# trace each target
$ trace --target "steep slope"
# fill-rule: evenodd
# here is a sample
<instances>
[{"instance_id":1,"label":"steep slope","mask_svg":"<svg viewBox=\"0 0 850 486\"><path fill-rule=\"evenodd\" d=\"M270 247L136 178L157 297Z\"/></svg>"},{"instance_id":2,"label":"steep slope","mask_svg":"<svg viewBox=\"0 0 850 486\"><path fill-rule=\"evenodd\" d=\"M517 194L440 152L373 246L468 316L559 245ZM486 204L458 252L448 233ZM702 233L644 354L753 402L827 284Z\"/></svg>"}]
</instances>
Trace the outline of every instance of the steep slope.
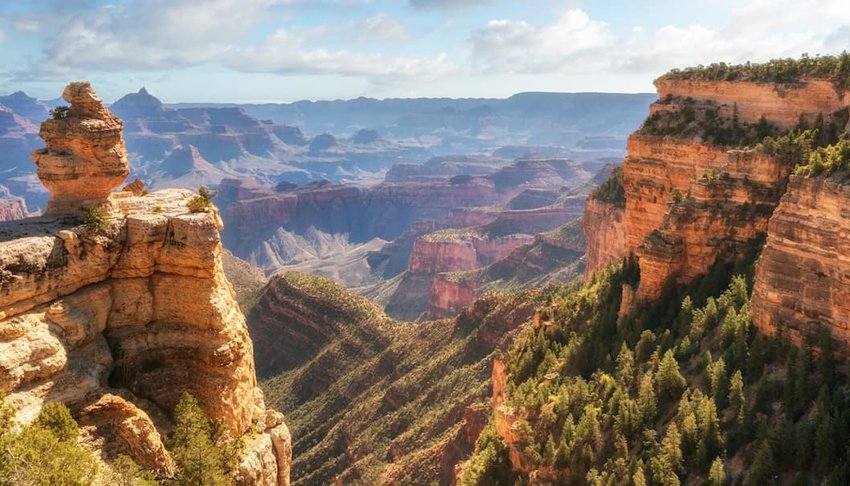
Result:
<instances>
[{"instance_id":1,"label":"steep slope","mask_svg":"<svg viewBox=\"0 0 850 486\"><path fill-rule=\"evenodd\" d=\"M623 263L592 272L584 285L563 287L545 294L532 322L519 328L509 352L496 357L493 368L493 415L478 441L472 460L462 466L461 484L675 484L846 484L850 478L846 451L850 444L850 417L848 413L846 267L841 241L846 231L846 189L850 164L845 94L850 78L850 55L732 66L719 64L668 73L656 82L661 96L641 129L631 137L623 172L624 197L601 197L604 206L589 203L585 221L588 242L621 241L609 234L625 234ZM599 248L587 263L600 269L611 257L610 248ZM619 194L612 184L598 196ZM624 202L624 219L611 210Z\"/></svg>"},{"instance_id":2,"label":"steep slope","mask_svg":"<svg viewBox=\"0 0 850 486\"><path fill-rule=\"evenodd\" d=\"M32 153L40 176L52 193L45 216L0 224L0 386L22 421L32 420L46 402L65 401L83 424L90 444L109 461L122 452L164 479L174 474L174 464L163 446L162 437L171 427L169 416L183 391L192 393L210 418L222 421L234 437L244 436L248 447L235 479L242 484L288 484L289 436L280 414L265 408L261 392L257 386L248 329L221 266L220 220L216 209L192 213L186 208L194 194L179 189L138 196L130 192L111 193L129 173L122 137L122 122L105 108L88 83L78 82L67 86L62 97L72 105L67 115L44 121L41 132L48 147Z\"/></svg>"},{"instance_id":3,"label":"steep slope","mask_svg":"<svg viewBox=\"0 0 850 486\"><path fill-rule=\"evenodd\" d=\"M416 325L394 321L373 304L320 277L287 273L274 276L248 320L256 340L257 361L271 364L261 369L262 385L269 403L285 412L294 437L293 484L323 484L336 481L343 484L450 484L454 477L454 464L468 455L485 417L491 354L510 330L529 317L533 293L489 296L453 320L428 322Z\"/></svg>"},{"instance_id":4,"label":"steep slope","mask_svg":"<svg viewBox=\"0 0 850 486\"><path fill-rule=\"evenodd\" d=\"M846 277L848 269L845 240L847 229L846 205L850 197L847 168L850 157L847 141L821 151L834 157L823 157L818 153L813 154L809 164L798 169L798 175L792 176L787 190L769 223L767 240L757 265L752 304L755 325L762 331L769 334L787 334L799 343L810 333L827 328L838 349L846 354L850 346L848 331L850 315L850 291ZM824 169L821 164L823 159L835 165Z\"/></svg>"},{"instance_id":5,"label":"steep slope","mask_svg":"<svg viewBox=\"0 0 850 486\"><path fill-rule=\"evenodd\" d=\"M550 231L535 235L532 241L513 250L506 256L483 268L470 271L450 271L436 274L433 279L424 316L430 319L453 316L474 302L476 298L488 292L500 290L507 291L543 287L555 283L567 283L581 275L581 260L584 250L582 228L577 220Z\"/></svg>"}]
</instances>

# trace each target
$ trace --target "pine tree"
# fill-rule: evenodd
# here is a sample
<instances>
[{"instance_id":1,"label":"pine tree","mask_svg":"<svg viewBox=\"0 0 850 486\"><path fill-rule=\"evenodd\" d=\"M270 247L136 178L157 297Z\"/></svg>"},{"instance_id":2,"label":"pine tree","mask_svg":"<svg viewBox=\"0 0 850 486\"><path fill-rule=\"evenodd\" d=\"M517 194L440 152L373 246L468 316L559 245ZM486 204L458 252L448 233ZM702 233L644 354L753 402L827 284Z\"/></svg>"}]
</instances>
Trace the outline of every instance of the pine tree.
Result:
<instances>
[{"instance_id":1,"label":"pine tree","mask_svg":"<svg viewBox=\"0 0 850 486\"><path fill-rule=\"evenodd\" d=\"M656 416L656 399L653 376L651 372L647 372L642 378L640 383L638 397L638 405L643 425L646 426L653 426Z\"/></svg>"},{"instance_id":2,"label":"pine tree","mask_svg":"<svg viewBox=\"0 0 850 486\"><path fill-rule=\"evenodd\" d=\"M226 486L228 482L221 450L214 443L212 435L212 426L195 398L191 395L184 392L174 411L175 426L170 443L170 450L178 467L176 484L182 486Z\"/></svg>"},{"instance_id":3,"label":"pine tree","mask_svg":"<svg viewBox=\"0 0 850 486\"><path fill-rule=\"evenodd\" d=\"M711 486L724 486L726 482L726 475L724 465L722 459L718 456L712 463L711 467L709 471L708 480L708 484Z\"/></svg>"},{"instance_id":4,"label":"pine tree","mask_svg":"<svg viewBox=\"0 0 850 486\"><path fill-rule=\"evenodd\" d=\"M736 423L740 426L743 426L746 414L746 409L742 374L740 370L736 370L731 379L728 399L730 407L731 407L735 414Z\"/></svg>"},{"instance_id":5,"label":"pine tree","mask_svg":"<svg viewBox=\"0 0 850 486\"><path fill-rule=\"evenodd\" d=\"M763 440L758 448L754 459L745 483L746 486L759 486L774 484L775 465L773 455L770 444L767 440Z\"/></svg>"},{"instance_id":6,"label":"pine tree","mask_svg":"<svg viewBox=\"0 0 850 486\"><path fill-rule=\"evenodd\" d=\"M658 385L659 395L671 399L679 397L686 386L686 382L680 371L678 362L674 356L672 350L667 350L659 365L658 371L656 377L656 381Z\"/></svg>"}]
</instances>

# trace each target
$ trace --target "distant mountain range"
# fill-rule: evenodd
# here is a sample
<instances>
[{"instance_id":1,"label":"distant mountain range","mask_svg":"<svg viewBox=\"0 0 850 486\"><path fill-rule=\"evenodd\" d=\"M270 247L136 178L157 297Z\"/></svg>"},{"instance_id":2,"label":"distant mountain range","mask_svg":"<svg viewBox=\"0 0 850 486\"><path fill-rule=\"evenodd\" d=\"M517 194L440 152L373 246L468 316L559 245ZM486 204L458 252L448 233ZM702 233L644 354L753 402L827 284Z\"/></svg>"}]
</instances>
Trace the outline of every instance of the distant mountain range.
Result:
<instances>
[{"instance_id":1,"label":"distant mountain range","mask_svg":"<svg viewBox=\"0 0 850 486\"><path fill-rule=\"evenodd\" d=\"M403 163L408 171L436 156L461 158L472 155L495 169L516 159L540 156L588 160L624 156L626 136L639 125L654 94L548 93L521 93L506 99L369 99L263 104L164 104L143 87L139 92L126 95L109 106L111 110L125 121L125 134L133 175L141 178L149 187L196 187L202 184L216 186L225 178L253 177L263 184L276 185L282 182L301 184L321 180L362 184L380 182L392 167ZM24 197L32 210L43 207L47 193L35 181L35 168L29 160L29 153L42 145L37 135L39 126L59 100L40 101L20 91L0 98L0 184L8 187L11 194Z\"/></svg>"}]
</instances>

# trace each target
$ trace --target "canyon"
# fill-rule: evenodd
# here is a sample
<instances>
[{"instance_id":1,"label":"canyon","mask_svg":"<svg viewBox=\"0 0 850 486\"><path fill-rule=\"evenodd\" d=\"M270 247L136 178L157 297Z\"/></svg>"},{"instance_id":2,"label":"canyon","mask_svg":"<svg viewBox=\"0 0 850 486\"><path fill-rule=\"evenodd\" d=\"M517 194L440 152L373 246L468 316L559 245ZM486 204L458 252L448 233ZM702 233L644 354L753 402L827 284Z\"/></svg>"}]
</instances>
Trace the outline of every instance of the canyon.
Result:
<instances>
[{"instance_id":1,"label":"canyon","mask_svg":"<svg viewBox=\"0 0 850 486\"><path fill-rule=\"evenodd\" d=\"M122 135L123 123L103 105L88 82L69 83L62 96L71 108L42 122L40 133L47 146L32 153L39 177L51 193L44 215L0 224L0 388L23 422L32 420L45 403L58 401L67 404L81 424L84 444L109 462L122 453L163 479L173 476L175 465L163 443L171 427L171 413L182 392L190 392L213 420L221 420L234 437L244 437L246 446L234 480L239 484L288 485L292 443L282 415L266 407L255 374L252 343L246 323L222 269L221 220L215 207L191 213L186 206L197 195L185 190L113 192L130 172Z\"/></svg>"},{"instance_id":2,"label":"canyon","mask_svg":"<svg viewBox=\"0 0 850 486\"><path fill-rule=\"evenodd\" d=\"M546 424L560 424L567 412L579 422L565 423L561 448L575 440L577 432L600 412L576 409L574 404L554 397L566 388L591 389L605 380L584 380L588 373L564 376L571 353L580 353L583 340L591 340L596 326L617 325L615 334L627 351L630 341L637 351L650 331L628 337L630 326L666 324L657 329L676 335L675 307L681 305L684 322L691 326L690 338L703 337L694 354L718 352L699 324L702 314L690 314L691 295L704 304L707 291L709 306L728 305L735 284L741 290L740 310L725 314L723 333L733 318L751 319L757 334L749 346L766 346L768 337L832 356L846 356L848 348L848 266L841 240L847 232L848 164L844 139L849 131L846 92L834 78L802 76L793 82L733 80L733 73L710 81L711 68L747 71L749 66L714 66L670 73L656 80L659 99L651 105L646 123L629 138L621 173L615 173L586 199L582 221L586 248L584 286L537 308L533 319L518 329L511 354L497 355L492 366L491 431L503 448L504 460L493 457L492 439L470 461L459 466L461 482L480 473L484 458L502 469L499 478L527 479L536 484L559 484L570 480L579 450L563 457ZM705 371L674 345L685 384L694 382ZM747 280L741 279L722 294L709 289L735 271L751 275L752 295L747 299ZM685 467L676 478L707 475L707 468ZM585 292L613 306L609 308L580 303ZM622 349L615 368L599 365L620 380ZM607 314L605 320L582 314L583 307ZM598 475L617 469L607 464L587 473ZM748 476L748 470L729 469L736 479ZM540 343L548 340L557 343L543 354ZM469 293L467 286L457 286L453 294ZM550 399L535 403L535 393L542 393ZM738 450L730 463L746 461ZM529 376L529 361L541 364ZM686 427L674 418L659 421ZM635 450L631 437L622 446ZM687 335L675 342L689 344ZM626 420L621 409L615 420ZM751 347L751 353L765 352Z\"/></svg>"}]
</instances>

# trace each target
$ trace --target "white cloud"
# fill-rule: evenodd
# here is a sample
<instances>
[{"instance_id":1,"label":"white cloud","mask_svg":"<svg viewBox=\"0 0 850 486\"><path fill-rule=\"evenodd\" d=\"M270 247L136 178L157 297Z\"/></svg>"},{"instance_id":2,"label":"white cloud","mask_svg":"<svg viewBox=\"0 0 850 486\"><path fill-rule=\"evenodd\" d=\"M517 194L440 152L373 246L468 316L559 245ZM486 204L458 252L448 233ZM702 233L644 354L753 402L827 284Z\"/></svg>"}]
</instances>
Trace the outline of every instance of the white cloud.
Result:
<instances>
[{"instance_id":1,"label":"white cloud","mask_svg":"<svg viewBox=\"0 0 850 486\"><path fill-rule=\"evenodd\" d=\"M427 10L451 9L456 10L470 7L479 6L496 3L501 0L409 0L409 5L416 9Z\"/></svg>"},{"instance_id":2,"label":"white cloud","mask_svg":"<svg viewBox=\"0 0 850 486\"><path fill-rule=\"evenodd\" d=\"M407 38L408 34L404 23L399 20L384 13L380 13L356 22L352 26L353 36L356 41L361 42L385 41L390 40L403 40Z\"/></svg>"},{"instance_id":3,"label":"white cloud","mask_svg":"<svg viewBox=\"0 0 850 486\"><path fill-rule=\"evenodd\" d=\"M376 53L361 53L321 48L312 49L305 46L305 36L281 29L271 35L260 45L235 52L228 56L226 63L231 68L246 72L267 72L281 74L328 74L362 76L378 78L395 77L407 78L445 75L454 69L447 61L445 53L430 57L402 56L392 56Z\"/></svg>"},{"instance_id":4,"label":"white cloud","mask_svg":"<svg viewBox=\"0 0 850 486\"><path fill-rule=\"evenodd\" d=\"M62 28L48 54L50 62L45 66L50 70L60 72L75 69L94 69L108 71L166 68L204 63L227 51L233 42L248 34L261 19L264 11L278 3L274 0L213 0L202 2L195 0L132 0L123 4L99 8L91 14L75 16Z\"/></svg>"},{"instance_id":5,"label":"white cloud","mask_svg":"<svg viewBox=\"0 0 850 486\"><path fill-rule=\"evenodd\" d=\"M63 76L80 70L113 72L173 69L217 62L241 72L265 72L283 74L333 74L378 77L398 76L403 77L445 74L449 68L444 53L423 57L354 52L313 46L334 36L350 43L361 44L403 40L408 36L405 26L400 20L383 13L337 25L320 25L308 28L279 29L258 43L250 44L248 40L260 25L269 21L269 15L279 7L301 5L304 0L129 0L125 3L100 8L87 14L72 16L58 33L46 60L41 60L27 73L40 77ZM354 8L367 0L323 0L322 5Z\"/></svg>"},{"instance_id":6,"label":"white cloud","mask_svg":"<svg viewBox=\"0 0 850 486\"><path fill-rule=\"evenodd\" d=\"M537 73L573 69L582 63L588 69L598 55L602 54L601 50L612 47L616 39L606 23L591 20L585 11L578 9L571 9L562 14L556 23L539 27L534 27L525 21L503 20L492 20L483 28L473 31L470 38L473 66L482 72L510 72Z\"/></svg>"},{"instance_id":7,"label":"white cloud","mask_svg":"<svg viewBox=\"0 0 850 486\"><path fill-rule=\"evenodd\" d=\"M850 47L850 9L846 8L846 0L807 0L801 1L751 0L732 12L726 25L711 27L702 24L664 26L651 31L641 27L634 27L626 34L616 35L608 24L591 18L581 9L569 9L554 23L536 26L521 20L494 20L471 32L468 42L471 48L473 69L480 73L542 74L547 73L580 73L595 72L599 74L637 73L660 74L671 68L721 61L731 62L764 61L778 57L795 57L805 52L812 54L836 53Z\"/></svg>"}]
</instances>

